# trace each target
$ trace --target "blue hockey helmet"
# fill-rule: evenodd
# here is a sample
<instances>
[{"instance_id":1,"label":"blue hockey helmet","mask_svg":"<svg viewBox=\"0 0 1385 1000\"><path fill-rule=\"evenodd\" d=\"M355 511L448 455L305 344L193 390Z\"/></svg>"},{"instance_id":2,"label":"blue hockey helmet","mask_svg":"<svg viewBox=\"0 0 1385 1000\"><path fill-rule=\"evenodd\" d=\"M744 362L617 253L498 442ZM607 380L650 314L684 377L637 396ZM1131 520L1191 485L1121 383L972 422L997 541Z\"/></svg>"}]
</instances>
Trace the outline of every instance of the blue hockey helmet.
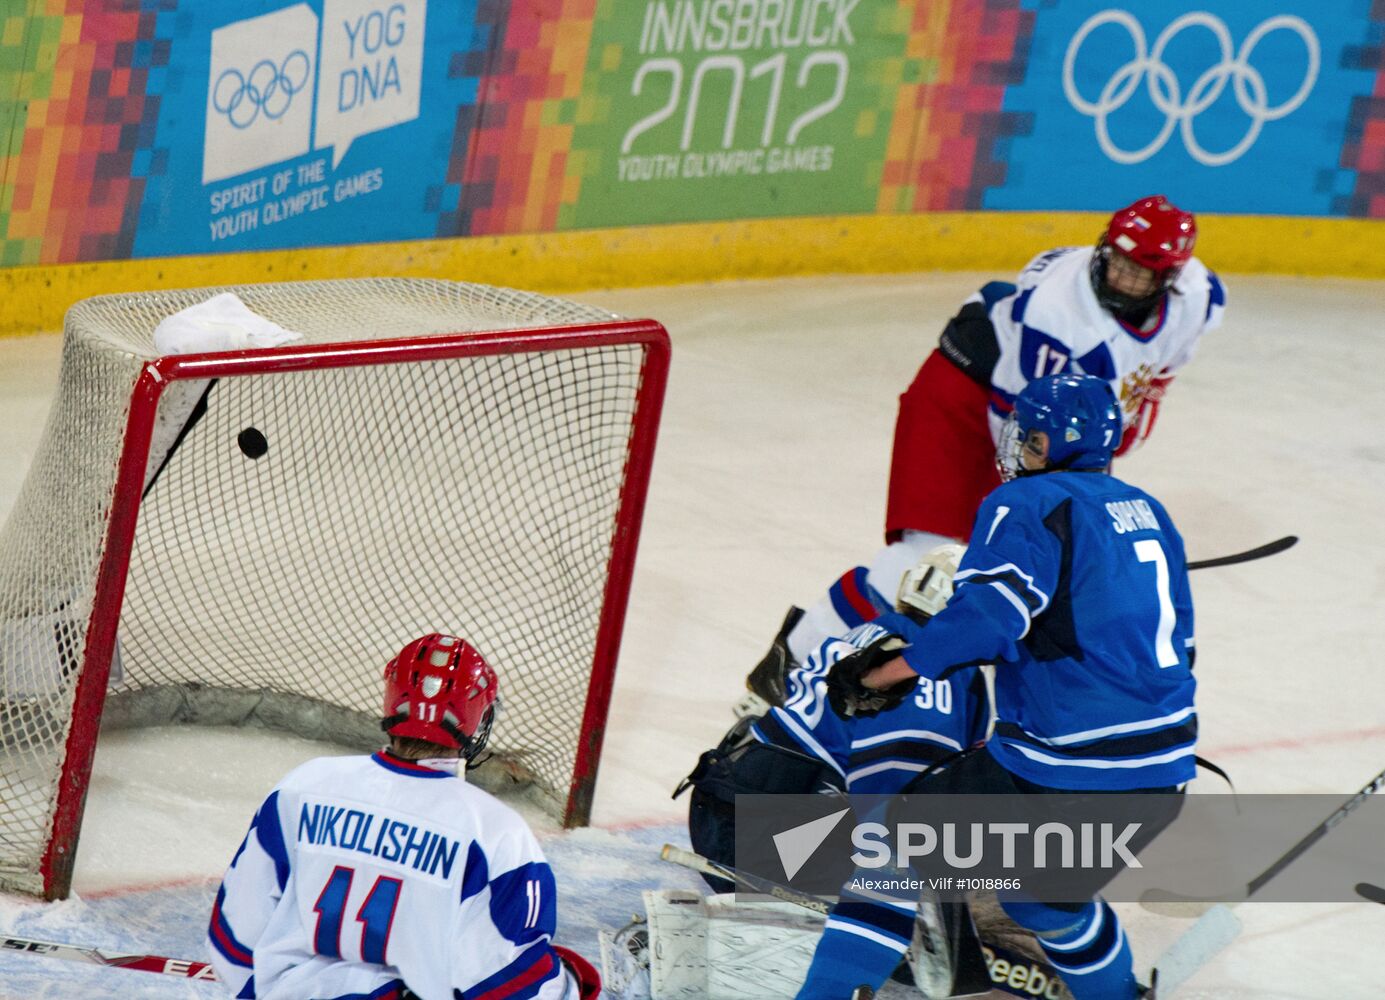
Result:
<instances>
[{"instance_id":1,"label":"blue hockey helmet","mask_svg":"<svg viewBox=\"0 0 1385 1000\"><path fill-rule=\"evenodd\" d=\"M1014 408L1003 429L997 451L997 463L1004 481L1032 472L1045 471L1106 469L1121 438L1122 424L1114 392L1107 381L1091 375L1062 374L1042 377L1029 383L1016 398ZM1042 431L1047 438L1048 445L1042 468L1026 468L1021 459L1027 448L1033 455L1033 431Z\"/></svg>"}]
</instances>

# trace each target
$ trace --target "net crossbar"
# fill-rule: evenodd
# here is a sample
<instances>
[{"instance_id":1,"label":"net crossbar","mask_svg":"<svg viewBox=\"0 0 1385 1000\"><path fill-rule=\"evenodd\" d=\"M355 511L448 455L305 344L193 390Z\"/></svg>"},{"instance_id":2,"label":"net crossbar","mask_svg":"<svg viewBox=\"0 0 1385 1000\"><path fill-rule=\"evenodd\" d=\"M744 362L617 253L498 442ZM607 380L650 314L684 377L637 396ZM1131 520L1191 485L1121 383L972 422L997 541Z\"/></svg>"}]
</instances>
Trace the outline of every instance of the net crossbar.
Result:
<instances>
[{"instance_id":1,"label":"net crossbar","mask_svg":"<svg viewBox=\"0 0 1385 1000\"><path fill-rule=\"evenodd\" d=\"M382 667L406 641L429 631L452 631L473 641L500 673L502 706L492 739L503 780L523 784L573 826L587 819L667 366L668 338L658 325L531 293L439 280L365 279L115 295L85 300L68 312L59 387L44 436L0 540L0 886L53 896L66 895L98 723L143 726L168 722L256 723L365 749L378 746ZM166 316L229 289L259 314L304 337L289 346L262 351L157 359L152 331Z\"/></svg>"}]
</instances>

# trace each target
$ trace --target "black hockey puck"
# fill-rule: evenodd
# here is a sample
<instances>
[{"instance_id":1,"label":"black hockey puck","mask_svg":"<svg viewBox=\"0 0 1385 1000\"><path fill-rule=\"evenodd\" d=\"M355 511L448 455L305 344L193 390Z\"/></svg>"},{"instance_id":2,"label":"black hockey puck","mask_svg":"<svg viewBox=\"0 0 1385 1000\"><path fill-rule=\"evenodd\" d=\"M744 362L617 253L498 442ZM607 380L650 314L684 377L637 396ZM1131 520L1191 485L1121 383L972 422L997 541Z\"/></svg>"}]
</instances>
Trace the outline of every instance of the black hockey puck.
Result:
<instances>
[{"instance_id":1,"label":"black hockey puck","mask_svg":"<svg viewBox=\"0 0 1385 1000\"><path fill-rule=\"evenodd\" d=\"M265 455L268 450L268 441L262 432L252 426L246 428L239 433L237 439L238 446L244 455L253 460L257 460Z\"/></svg>"}]
</instances>

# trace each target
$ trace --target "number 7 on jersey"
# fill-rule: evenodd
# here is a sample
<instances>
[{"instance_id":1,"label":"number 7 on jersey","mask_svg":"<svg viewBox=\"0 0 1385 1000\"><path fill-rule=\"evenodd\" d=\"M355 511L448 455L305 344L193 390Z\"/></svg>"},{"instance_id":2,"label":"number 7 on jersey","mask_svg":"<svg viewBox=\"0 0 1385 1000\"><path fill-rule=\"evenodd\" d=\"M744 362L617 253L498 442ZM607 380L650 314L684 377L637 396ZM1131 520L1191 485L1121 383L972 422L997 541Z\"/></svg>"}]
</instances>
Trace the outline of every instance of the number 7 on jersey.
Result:
<instances>
[{"instance_id":1,"label":"number 7 on jersey","mask_svg":"<svg viewBox=\"0 0 1385 1000\"><path fill-rule=\"evenodd\" d=\"M1156 660L1161 668L1176 666L1181 662L1171 640L1175 622L1175 614L1170 591L1170 581L1167 560L1162 546L1157 539L1144 539L1133 543L1135 553L1138 560L1143 563L1153 563L1155 570L1155 584L1159 608L1158 622L1155 637Z\"/></svg>"}]
</instances>

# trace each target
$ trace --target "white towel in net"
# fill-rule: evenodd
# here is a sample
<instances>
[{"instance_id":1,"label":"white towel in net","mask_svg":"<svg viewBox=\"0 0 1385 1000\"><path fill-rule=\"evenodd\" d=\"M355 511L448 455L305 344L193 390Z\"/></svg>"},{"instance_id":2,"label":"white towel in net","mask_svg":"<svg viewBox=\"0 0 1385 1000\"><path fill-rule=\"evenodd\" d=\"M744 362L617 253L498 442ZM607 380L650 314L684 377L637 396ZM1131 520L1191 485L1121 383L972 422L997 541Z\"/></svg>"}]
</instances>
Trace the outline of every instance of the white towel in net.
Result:
<instances>
[{"instance_id":1,"label":"white towel in net","mask_svg":"<svg viewBox=\"0 0 1385 1000\"><path fill-rule=\"evenodd\" d=\"M155 349L162 355L219 352L276 347L300 339L303 335L285 329L272 321L255 313L233 292L223 292L205 301L177 312L160 322L154 332Z\"/></svg>"}]
</instances>

